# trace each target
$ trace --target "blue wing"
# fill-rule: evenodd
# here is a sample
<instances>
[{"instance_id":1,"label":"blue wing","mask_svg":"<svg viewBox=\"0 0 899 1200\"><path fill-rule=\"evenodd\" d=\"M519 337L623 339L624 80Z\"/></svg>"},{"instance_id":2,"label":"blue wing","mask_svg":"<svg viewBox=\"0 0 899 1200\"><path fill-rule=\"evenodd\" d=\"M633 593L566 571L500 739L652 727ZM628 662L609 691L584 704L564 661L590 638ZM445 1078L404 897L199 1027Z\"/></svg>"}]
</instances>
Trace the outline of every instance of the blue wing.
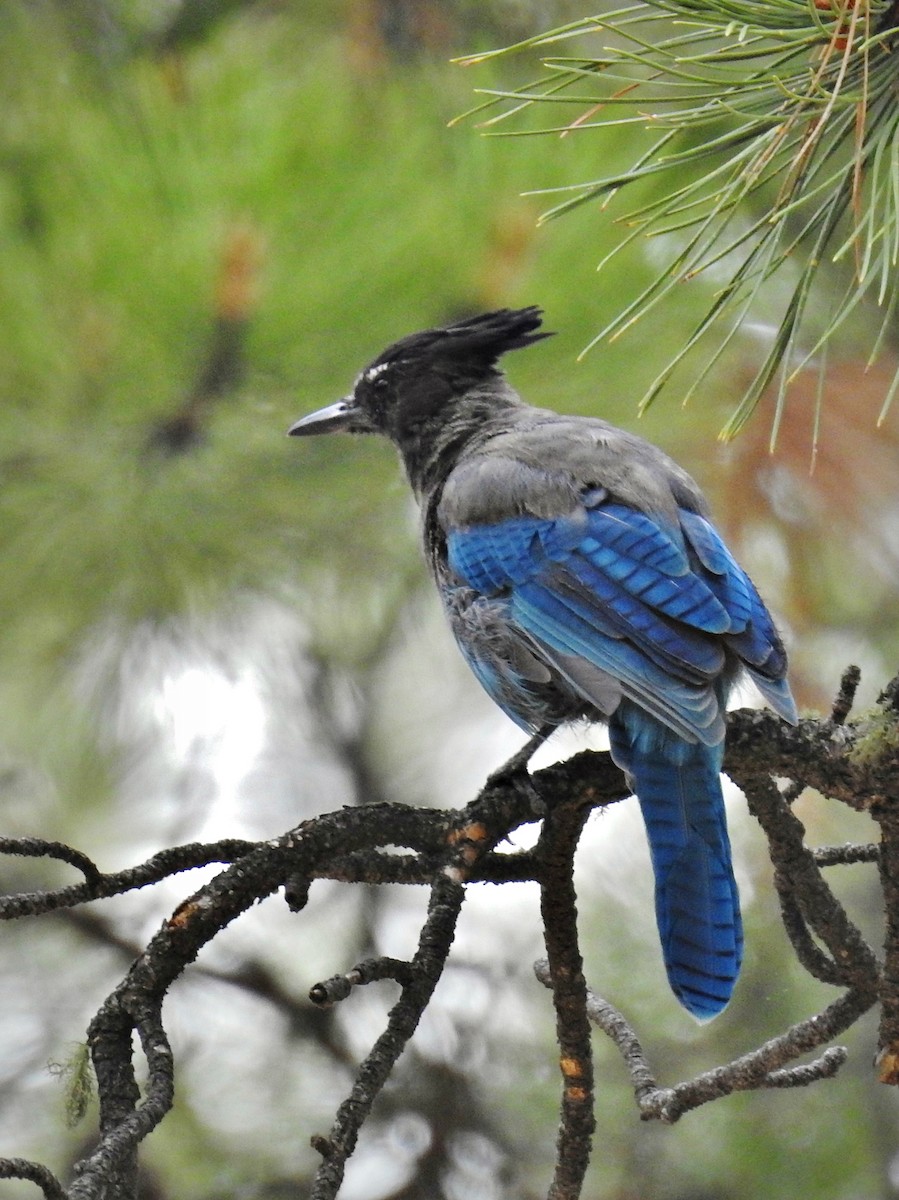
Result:
<instances>
[{"instance_id":1,"label":"blue wing","mask_svg":"<svg viewBox=\"0 0 899 1200\"><path fill-rule=\"evenodd\" d=\"M577 712L571 696L609 719L612 754L628 776L641 804L655 872L657 920L669 982L682 1004L702 1019L713 1016L728 1002L742 957L742 928L719 778L727 691L741 663L750 672L771 704L789 721L797 718L785 676L787 660L764 603L711 524L694 511L682 510L674 528L597 493L599 500L556 520L525 516L448 531L445 596L458 641L479 679L497 702L523 727L570 719Z\"/></svg>"},{"instance_id":2,"label":"blue wing","mask_svg":"<svg viewBox=\"0 0 899 1200\"><path fill-rule=\"evenodd\" d=\"M620 504L608 503L553 520L521 516L494 524L451 530L446 538L450 573L472 591L503 607L505 617L587 701L591 700L588 666L603 680L617 680L621 695L636 702L684 738L715 746L725 733L716 683L742 660L780 714L795 721L795 710L783 681L786 662L770 617L750 580L730 555L714 528L700 515L681 509L681 528L669 530L644 513Z\"/></svg>"}]
</instances>

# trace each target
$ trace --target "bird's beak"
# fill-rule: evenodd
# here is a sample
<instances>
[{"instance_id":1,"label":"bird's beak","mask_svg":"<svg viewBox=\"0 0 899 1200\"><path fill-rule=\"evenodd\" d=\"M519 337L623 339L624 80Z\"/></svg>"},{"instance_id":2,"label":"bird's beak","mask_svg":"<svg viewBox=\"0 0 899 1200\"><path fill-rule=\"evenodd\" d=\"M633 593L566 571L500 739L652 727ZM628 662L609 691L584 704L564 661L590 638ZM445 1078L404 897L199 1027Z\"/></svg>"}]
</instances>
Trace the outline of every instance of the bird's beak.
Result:
<instances>
[{"instance_id":1,"label":"bird's beak","mask_svg":"<svg viewBox=\"0 0 899 1200\"><path fill-rule=\"evenodd\" d=\"M306 416L294 423L287 431L290 436L305 436L344 431L348 432L363 431L368 426L351 395Z\"/></svg>"}]
</instances>

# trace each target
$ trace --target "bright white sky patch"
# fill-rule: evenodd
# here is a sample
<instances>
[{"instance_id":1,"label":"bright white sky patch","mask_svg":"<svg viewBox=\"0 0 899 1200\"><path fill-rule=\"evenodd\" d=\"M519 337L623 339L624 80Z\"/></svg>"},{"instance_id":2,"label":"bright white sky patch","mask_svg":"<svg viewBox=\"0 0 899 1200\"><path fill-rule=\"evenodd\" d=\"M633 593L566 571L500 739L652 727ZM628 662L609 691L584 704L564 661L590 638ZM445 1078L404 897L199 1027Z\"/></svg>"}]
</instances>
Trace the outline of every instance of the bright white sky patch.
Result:
<instances>
[{"instance_id":1,"label":"bright white sky patch","mask_svg":"<svg viewBox=\"0 0 899 1200\"><path fill-rule=\"evenodd\" d=\"M175 759L183 761L200 760L215 782L217 797L208 819L197 835L201 839L217 837L221 831L232 828L242 782L254 766L265 743L266 713L257 683L251 672L242 672L234 678L214 669L193 666L164 677L156 702L156 716L161 725L168 728L171 749Z\"/></svg>"}]
</instances>

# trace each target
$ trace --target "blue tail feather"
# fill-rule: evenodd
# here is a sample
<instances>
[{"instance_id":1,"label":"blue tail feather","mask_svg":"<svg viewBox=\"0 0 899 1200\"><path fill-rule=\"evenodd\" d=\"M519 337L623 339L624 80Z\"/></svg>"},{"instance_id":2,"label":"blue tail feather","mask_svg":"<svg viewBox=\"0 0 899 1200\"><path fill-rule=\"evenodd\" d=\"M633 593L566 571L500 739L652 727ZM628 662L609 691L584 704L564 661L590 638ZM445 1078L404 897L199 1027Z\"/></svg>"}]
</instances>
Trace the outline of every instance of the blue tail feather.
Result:
<instances>
[{"instance_id":1,"label":"blue tail feather","mask_svg":"<svg viewBox=\"0 0 899 1200\"><path fill-rule=\"evenodd\" d=\"M729 1001L741 965L743 940L739 901L733 873L719 773L722 749L684 741L632 706L622 706L624 711L609 722L613 757L629 776L640 803L649 841L656 883L656 916L669 983L681 1003L700 1020L710 1019L723 1009Z\"/></svg>"}]
</instances>

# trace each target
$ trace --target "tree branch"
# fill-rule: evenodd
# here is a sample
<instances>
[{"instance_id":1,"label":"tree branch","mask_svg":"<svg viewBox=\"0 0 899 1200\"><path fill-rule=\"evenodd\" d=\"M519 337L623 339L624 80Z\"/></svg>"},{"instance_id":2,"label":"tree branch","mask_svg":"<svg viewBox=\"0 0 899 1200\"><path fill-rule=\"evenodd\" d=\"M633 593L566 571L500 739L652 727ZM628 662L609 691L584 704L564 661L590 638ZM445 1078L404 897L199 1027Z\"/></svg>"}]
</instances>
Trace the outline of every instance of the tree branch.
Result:
<instances>
[{"instance_id":1,"label":"tree branch","mask_svg":"<svg viewBox=\"0 0 899 1200\"><path fill-rule=\"evenodd\" d=\"M429 1002L447 961L466 887L475 882L539 881L549 964L539 975L553 990L564 1087L553 1200L574 1200L581 1188L593 1129L589 1020L613 1040L627 1065L641 1117L671 1123L691 1109L742 1089L804 1086L835 1074L846 1051L834 1046L808 1064L789 1065L841 1034L879 999L882 1013L880 1079L899 1083L899 758L896 754L898 682L884 690L879 710L861 721L847 721L855 683L848 672L830 718L789 728L769 713L744 710L730 715L725 766L744 793L768 840L786 929L801 963L814 976L845 991L825 1009L730 1063L671 1087L659 1087L635 1032L622 1014L586 989L578 945L571 861L588 811L623 798L628 789L609 755L586 752L529 776L525 768L533 743L494 775L478 798L458 812L376 803L325 814L263 844L233 840L172 848L121 872L104 874L80 851L42 839L1 839L0 853L59 858L83 872L82 882L57 889L0 897L0 918L35 916L126 892L211 862L230 864L177 907L91 1021L88 1035L100 1097L100 1138L95 1150L78 1165L68 1190L45 1167L19 1159L0 1159L0 1176L32 1180L52 1200L134 1200L139 1144L171 1108L174 1082L172 1055L160 1014L168 988L213 937L255 903L283 886L293 908L302 908L311 879L328 878L354 882L428 883L429 910L412 959L370 958L312 988L312 1002L325 1007L349 996L354 987L387 979L400 985L400 995L326 1136L313 1139L322 1157L312 1195L317 1200L333 1200L362 1126ZM810 848L791 803L805 784L869 814L880 826L881 844ZM836 864L878 861L886 914L884 968L828 886L823 872ZM540 817L544 823L536 851L505 855L494 848L516 828ZM136 1084L133 1039L136 1031L149 1076L143 1099Z\"/></svg>"},{"instance_id":2,"label":"tree branch","mask_svg":"<svg viewBox=\"0 0 899 1200\"><path fill-rule=\"evenodd\" d=\"M19 1158L0 1158L0 1178L13 1179L18 1179L36 1184L42 1191L46 1200L66 1200L67 1193L60 1182L52 1172L43 1165L27 1160Z\"/></svg>"},{"instance_id":3,"label":"tree branch","mask_svg":"<svg viewBox=\"0 0 899 1200\"><path fill-rule=\"evenodd\" d=\"M671 1087L659 1087L637 1035L622 1013L612 1005L591 991L586 1002L589 1019L611 1039L620 1052L629 1072L641 1118L673 1124L686 1112L734 1092L769 1087L798 1087L831 1077L847 1059L845 1048L835 1046L810 1064L785 1070L785 1063L818 1047L846 1030L874 1003L873 998L850 991L815 1016L793 1026L782 1035L723 1066ZM547 962L536 964L537 977L547 986L552 986Z\"/></svg>"},{"instance_id":4,"label":"tree branch","mask_svg":"<svg viewBox=\"0 0 899 1200\"><path fill-rule=\"evenodd\" d=\"M577 933L577 912L573 878L574 852L590 809L587 797L551 806L544 821L538 851L541 868L541 908L548 959L548 972L556 1014L556 1029L563 1085L555 1172L548 1200L577 1200L589 1162L595 1124L591 1038L586 1009L587 991Z\"/></svg>"}]
</instances>

